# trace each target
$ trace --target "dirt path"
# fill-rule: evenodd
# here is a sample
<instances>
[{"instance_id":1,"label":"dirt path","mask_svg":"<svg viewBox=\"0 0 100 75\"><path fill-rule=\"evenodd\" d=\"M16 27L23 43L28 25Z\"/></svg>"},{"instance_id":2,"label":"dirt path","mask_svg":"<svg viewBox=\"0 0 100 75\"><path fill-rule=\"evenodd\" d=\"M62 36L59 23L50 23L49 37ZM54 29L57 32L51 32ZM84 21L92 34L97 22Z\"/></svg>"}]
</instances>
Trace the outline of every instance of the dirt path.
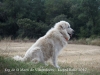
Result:
<instances>
[{"instance_id":1,"label":"dirt path","mask_svg":"<svg viewBox=\"0 0 100 75\"><path fill-rule=\"evenodd\" d=\"M69 65L73 67L85 67L97 69L100 69L100 46L83 45L72 44L68 44L67 47L62 50L59 56L58 61L58 62L63 63L67 65ZM8 56L12 57L16 55L19 55L24 56L24 55L26 51L33 43L31 42L26 42L28 43L22 42L0 42L0 55L3 56Z\"/></svg>"}]
</instances>

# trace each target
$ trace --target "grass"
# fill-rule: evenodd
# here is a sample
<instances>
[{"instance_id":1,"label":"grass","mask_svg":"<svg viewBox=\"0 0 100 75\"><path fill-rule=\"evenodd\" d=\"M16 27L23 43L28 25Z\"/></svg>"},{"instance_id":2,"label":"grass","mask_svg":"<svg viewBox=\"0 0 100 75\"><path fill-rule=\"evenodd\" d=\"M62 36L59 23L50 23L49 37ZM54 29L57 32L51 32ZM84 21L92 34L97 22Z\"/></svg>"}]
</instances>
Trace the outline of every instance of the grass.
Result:
<instances>
[{"instance_id":1,"label":"grass","mask_svg":"<svg viewBox=\"0 0 100 75\"><path fill-rule=\"evenodd\" d=\"M61 68L62 69L57 69L50 65L48 66L44 66L44 65L40 63L36 64L32 62L24 62L16 61L8 57L4 57L0 56L0 75L100 75L100 72L93 71L89 71L81 69L81 70L76 69L66 66L61 66L60 64Z\"/></svg>"},{"instance_id":2,"label":"grass","mask_svg":"<svg viewBox=\"0 0 100 75\"><path fill-rule=\"evenodd\" d=\"M70 40L69 43L78 44L92 45L95 45L100 46L100 37L96 38L86 38L74 39ZM3 41L4 42L8 42L6 41L13 42L11 41L16 42L35 42L37 40L35 39L28 39L27 37L23 39L18 38L13 40L12 41L11 37L7 38L0 39L1 43Z\"/></svg>"},{"instance_id":3,"label":"grass","mask_svg":"<svg viewBox=\"0 0 100 75\"><path fill-rule=\"evenodd\" d=\"M100 46L100 37L96 37L98 38L86 38L74 39L70 40L69 43L78 44L91 45L95 45ZM12 40L11 37L6 38L0 39L1 43L3 41L4 42L8 42L6 41L13 42L11 41L16 42L36 42L36 39L28 39L27 37L23 38L24 39L19 38Z\"/></svg>"},{"instance_id":4,"label":"grass","mask_svg":"<svg viewBox=\"0 0 100 75\"><path fill-rule=\"evenodd\" d=\"M69 43L80 44L91 45L95 45L100 46L100 38L82 38L77 40L75 39L74 39L70 41L69 42Z\"/></svg>"},{"instance_id":5,"label":"grass","mask_svg":"<svg viewBox=\"0 0 100 75\"><path fill-rule=\"evenodd\" d=\"M0 75L100 75L100 71L98 71L91 69L93 70L88 70L84 71L84 67L82 70L81 68L81 71L76 69L72 67L67 66L64 64L60 64L61 68L62 69L57 69L52 66L53 65L45 66L44 65L40 63L36 64L32 62L24 62L16 61L8 57L6 57L0 56ZM99 45L100 47L100 41L99 37L98 39L93 39L87 38L89 39L85 39L73 40L72 43L82 44L95 45ZM13 41L13 40L9 39L5 39L0 41L7 42L8 42L7 46L8 48L9 42ZM21 40L15 40L14 41L21 42ZM27 42L26 40L25 42Z\"/></svg>"}]
</instances>

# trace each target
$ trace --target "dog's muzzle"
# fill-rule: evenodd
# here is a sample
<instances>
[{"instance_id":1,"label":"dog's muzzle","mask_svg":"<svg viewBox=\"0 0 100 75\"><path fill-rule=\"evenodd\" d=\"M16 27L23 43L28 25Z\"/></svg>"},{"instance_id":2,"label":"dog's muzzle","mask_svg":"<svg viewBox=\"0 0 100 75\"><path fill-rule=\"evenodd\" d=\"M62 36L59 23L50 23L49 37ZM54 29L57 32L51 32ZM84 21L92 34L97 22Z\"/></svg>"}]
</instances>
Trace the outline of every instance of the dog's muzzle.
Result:
<instances>
[{"instance_id":1,"label":"dog's muzzle","mask_svg":"<svg viewBox=\"0 0 100 75\"><path fill-rule=\"evenodd\" d=\"M70 35L71 38L74 33L75 33L74 29L71 33L67 33Z\"/></svg>"}]
</instances>

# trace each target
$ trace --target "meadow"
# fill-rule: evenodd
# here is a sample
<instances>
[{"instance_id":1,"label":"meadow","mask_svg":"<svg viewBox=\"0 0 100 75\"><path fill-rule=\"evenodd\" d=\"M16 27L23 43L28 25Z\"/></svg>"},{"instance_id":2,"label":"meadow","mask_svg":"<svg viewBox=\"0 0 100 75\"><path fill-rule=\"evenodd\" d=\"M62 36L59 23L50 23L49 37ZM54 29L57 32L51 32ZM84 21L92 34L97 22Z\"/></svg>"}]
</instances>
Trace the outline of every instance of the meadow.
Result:
<instances>
[{"instance_id":1,"label":"meadow","mask_svg":"<svg viewBox=\"0 0 100 75\"><path fill-rule=\"evenodd\" d=\"M23 57L28 48L31 47L32 43L33 44L35 43L32 41L20 41L16 40L18 41L6 40L1 40L0 45L0 75L100 75L100 46L89 45L75 44L68 44L67 47L64 48L59 55L58 60L58 62L61 68L59 69L57 69L53 67L51 62L50 60L46 63L48 63L48 66L46 66L40 63L37 64L33 62L22 62L13 60L12 57L16 55L19 55Z\"/></svg>"}]
</instances>

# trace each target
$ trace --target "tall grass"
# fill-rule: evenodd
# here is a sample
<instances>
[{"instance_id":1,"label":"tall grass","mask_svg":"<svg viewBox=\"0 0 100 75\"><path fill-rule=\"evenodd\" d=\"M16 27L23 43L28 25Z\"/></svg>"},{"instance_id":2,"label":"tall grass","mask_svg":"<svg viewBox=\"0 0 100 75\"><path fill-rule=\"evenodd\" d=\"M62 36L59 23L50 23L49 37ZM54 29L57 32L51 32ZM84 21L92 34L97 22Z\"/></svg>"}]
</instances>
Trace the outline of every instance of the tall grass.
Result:
<instances>
[{"instance_id":1,"label":"tall grass","mask_svg":"<svg viewBox=\"0 0 100 75\"><path fill-rule=\"evenodd\" d=\"M77 40L75 39L74 39L70 41L69 42L69 43L78 44L80 44L91 45L95 45L100 46L100 38L82 38Z\"/></svg>"},{"instance_id":2,"label":"tall grass","mask_svg":"<svg viewBox=\"0 0 100 75\"><path fill-rule=\"evenodd\" d=\"M63 68L60 64L61 68L59 69L57 69L50 65L48 66L44 66L44 65L40 63L36 64L32 62L24 62L16 61L10 58L5 58L0 56L0 75L100 75L100 72L92 71L88 71L80 70L82 71L76 70L73 68L67 66L63 66Z\"/></svg>"},{"instance_id":3,"label":"tall grass","mask_svg":"<svg viewBox=\"0 0 100 75\"><path fill-rule=\"evenodd\" d=\"M69 41L69 43L74 44L80 44L91 45L95 45L100 46L100 38L82 38L78 39L73 39ZM26 37L24 38L19 38L13 39L10 37L6 38L1 39L0 37L0 41L7 42L35 42L37 40L35 39L30 39Z\"/></svg>"},{"instance_id":4,"label":"tall grass","mask_svg":"<svg viewBox=\"0 0 100 75\"><path fill-rule=\"evenodd\" d=\"M26 37L24 38L19 38L13 39L10 37L5 38L7 37L3 38L0 38L1 43L2 41L5 42L35 42L37 40L35 39L30 39Z\"/></svg>"},{"instance_id":5,"label":"tall grass","mask_svg":"<svg viewBox=\"0 0 100 75\"><path fill-rule=\"evenodd\" d=\"M74 44L80 44L91 45L95 45L100 46L100 38L82 38L78 39L73 39L69 41L69 43ZM28 39L27 37L23 38L17 38L13 40L12 41L11 37L6 38L0 39L1 43L2 41L5 42L9 42L7 41L12 42L35 42L37 40L35 39Z\"/></svg>"}]
</instances>

